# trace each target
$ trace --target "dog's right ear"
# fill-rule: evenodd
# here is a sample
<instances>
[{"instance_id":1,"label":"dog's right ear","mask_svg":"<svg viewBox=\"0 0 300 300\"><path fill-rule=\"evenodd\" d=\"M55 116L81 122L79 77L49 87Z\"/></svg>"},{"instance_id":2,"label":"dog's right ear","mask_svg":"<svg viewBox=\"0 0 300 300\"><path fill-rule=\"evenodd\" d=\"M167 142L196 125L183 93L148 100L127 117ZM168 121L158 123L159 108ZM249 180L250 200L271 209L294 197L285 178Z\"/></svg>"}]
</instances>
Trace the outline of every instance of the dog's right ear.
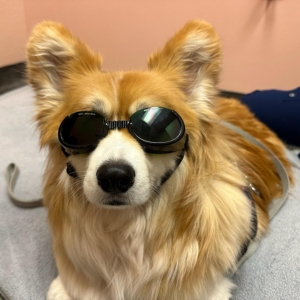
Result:
<instances>
[{"instance_id":1,"label":"dog's right ear","mask_svg":"<svg viewBox=\"0 0 300 300\"><path fill-rule=\"evenodd\" d=\"M37 98L37 120L40 126L47 119L54 109L60 105L63 100L63 96L64 85L67 79L75 74L81 74L90 70L100 69L101 65L101 57L92 52L84 43L74 36L62 25L58 23L48 21L44 21L36 26L33 30L27 46L27 73L28 79L35 91Z\"/></svg>"}]
</instances>

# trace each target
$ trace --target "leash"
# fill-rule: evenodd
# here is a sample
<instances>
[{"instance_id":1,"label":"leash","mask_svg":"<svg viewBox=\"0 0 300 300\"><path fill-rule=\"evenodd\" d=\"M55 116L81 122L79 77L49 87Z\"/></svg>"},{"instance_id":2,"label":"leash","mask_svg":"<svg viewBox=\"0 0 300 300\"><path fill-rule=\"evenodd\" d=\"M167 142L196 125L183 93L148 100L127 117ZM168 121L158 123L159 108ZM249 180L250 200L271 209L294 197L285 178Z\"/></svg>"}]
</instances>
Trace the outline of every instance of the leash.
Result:
<instances>
[{"instance_id":1,"label":"leash","mask_svg":"<svg viewBox=\"0 0 300 300\"><path fill-rule=\"evenodd\" d=\"M6 171L6 178L8 182L7 191L12 202L17 206L24 208L32 208L39 207L43 206L43 199L31 199L27 200L19 197L15 195L14 190L15 186L19 173L19 169L15 163L10 163L7 168Z\"/></svg>"}]
</instances>

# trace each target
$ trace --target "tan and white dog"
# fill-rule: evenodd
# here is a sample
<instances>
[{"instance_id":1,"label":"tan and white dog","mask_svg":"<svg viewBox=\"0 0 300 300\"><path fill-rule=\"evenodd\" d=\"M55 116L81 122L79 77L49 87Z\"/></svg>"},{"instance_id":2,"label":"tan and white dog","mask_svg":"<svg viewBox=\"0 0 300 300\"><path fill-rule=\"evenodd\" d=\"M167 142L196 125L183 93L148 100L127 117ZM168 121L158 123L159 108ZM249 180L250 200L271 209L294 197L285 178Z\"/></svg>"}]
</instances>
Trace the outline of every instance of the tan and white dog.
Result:
<instances>
[{"instance_id":1,"label":"tan and white dog","mask_svg":"<svg viewBox=\"0 0 300 300\"><path fill-rule=\"evenodd\" d=\"M220 124L221 119L230 122L245 130L269 147L279 158L290 173L290 167L285 157L283 144L266 126L261 123L238 100L218 98L216 86L220 72L221 48L218 35L208 23L201 21L190 21L168 41L164 47L150 56L147 71L101 72L101 58L60 24L52 22L43 22L34 28L28 44L28 78L36 94L36 119L40 134L40 144L49 148L48 164L45 172L44 199L53 236L54 253L59 274L50 287L47 299L110 300L167 300L230 299L233 285L226 275L235 269L239 258L251 238L259 239L266 233L269 221L268 206L272 199L281 194L281 183L274 167L266 152ZM148 153L141 143L127 127L111 129L99 139L93 149L82 153L62 151L58 133L61 123L66 117L78 112L93 112L110 121L128 120L135 112L153 107L161 107L177 113L184 123L186 141L183 149L184 138L175 142L171 147L179 148L169 153ZM259 193L244 192L250 182ZM110 178L113 172L121 173L121 179ZM253 214L258 220L254 227Z\"/></svg>"}]
</instances>

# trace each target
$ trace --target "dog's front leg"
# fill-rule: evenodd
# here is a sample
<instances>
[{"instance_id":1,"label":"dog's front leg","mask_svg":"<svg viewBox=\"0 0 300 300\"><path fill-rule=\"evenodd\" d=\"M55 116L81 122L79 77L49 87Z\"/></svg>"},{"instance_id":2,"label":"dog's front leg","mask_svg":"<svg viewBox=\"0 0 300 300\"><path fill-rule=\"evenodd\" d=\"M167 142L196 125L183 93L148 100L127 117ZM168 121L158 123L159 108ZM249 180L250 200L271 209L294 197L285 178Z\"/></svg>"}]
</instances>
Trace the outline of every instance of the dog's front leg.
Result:
<instances>
[{"instance_id":1,"label":"dog's front leg","mask_svg":"<svg viewBox=\"0 0 300 300\"><path fill-rule=\"evenodd\" d=\"M71 298L67 293L63 285L59 276L57 278L53 280L49 288L47 295L47 300L71 300Z\"/></svg>"}]
</instances>

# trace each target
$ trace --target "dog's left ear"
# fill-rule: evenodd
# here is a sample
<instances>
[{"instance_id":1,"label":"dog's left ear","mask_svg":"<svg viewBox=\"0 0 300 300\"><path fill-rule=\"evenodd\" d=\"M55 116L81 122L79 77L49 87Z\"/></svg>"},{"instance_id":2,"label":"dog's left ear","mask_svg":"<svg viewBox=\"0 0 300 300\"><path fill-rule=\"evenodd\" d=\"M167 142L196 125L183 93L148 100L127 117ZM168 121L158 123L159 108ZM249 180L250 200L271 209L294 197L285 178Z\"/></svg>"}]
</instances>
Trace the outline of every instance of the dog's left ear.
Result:
<instances>
[{"instance_id":1,"label":"dog's left ear","mask_svg":"<svg viewBox=\"0 0 300 300\"><path fill-rule=\"evenodd\" d=\"M61 24L49 21L44 21L36 26L33 30L27 45L27 73L28 79L36 94L37 98L36 106L37 110L36 117L39 126L42 131L49 126L48 122L51 118L50 117L64 101L64 90L69 79L75 76L84 74L94 70L100 70L101 64L101 59L100 55L96 54L87 47L81 40L76 37L66 28Z\"/></svg>"},{"instance_id":2,"label":"dog's left ear","mask_svg":"<svg viewBox=\"0 0 300 300\"><path fill-rule=\"evenodd\" d=\"M211 100L216 93L216 85L219 77L221 58L221 44L218 36L211 25L203 21L194 20L189 22L168 41L162 50L158 51L150 56L148 60L148 65L150 69L158 71L177 84L193 103L190 104L195 105L196 99L200 102Z\"/></svg>"}]
</instances>

